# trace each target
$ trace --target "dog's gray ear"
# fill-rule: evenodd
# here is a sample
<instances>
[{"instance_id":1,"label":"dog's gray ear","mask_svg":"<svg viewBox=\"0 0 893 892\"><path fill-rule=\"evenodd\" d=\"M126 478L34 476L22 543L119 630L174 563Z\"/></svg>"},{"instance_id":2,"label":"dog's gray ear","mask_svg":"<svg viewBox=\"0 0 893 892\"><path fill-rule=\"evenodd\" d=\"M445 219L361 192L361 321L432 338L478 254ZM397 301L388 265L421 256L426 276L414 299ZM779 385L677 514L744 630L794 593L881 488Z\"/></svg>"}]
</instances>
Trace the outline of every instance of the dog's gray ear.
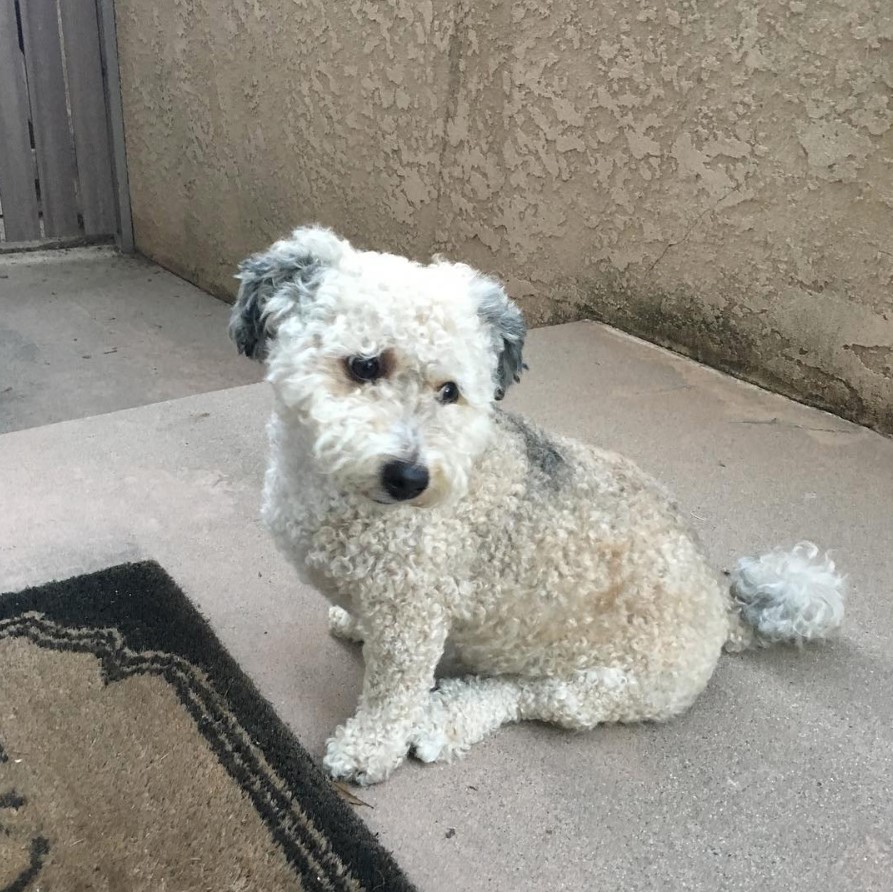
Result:
<instances>
[{"instance_id":1,"label":"dog's gray ear","mask_svg":"<svg viewBox=\"0 0 893 892\"><path fill-rule=\"evenodd\" d=\"M242 281L230 318L229 333L240 353L259 361L266 358L269 343L275 336L277 325L292 311L311 300L325 270L337 264L350 245L329 230L319 227L305 227L294 231L291 237L277 242L265 252L254 255L241 263L237 277Z\"/></svg>"},{"instance_id":2,"label":"dog's gray ear","mask_svg":"<svg viewBox=\"0 0 893 892\"><path fill-rule=\"evenodd\" d=\"M527 330L521 310L509 297L501 285L494 280L484 276L477 275L472 286L477 301L478 315L490 329L493 345L498 357L495 399L502 400L509 386L514 382L519 382L521 371L527 368L523 361L523 351Z\"/></svg>"}]
</instances>

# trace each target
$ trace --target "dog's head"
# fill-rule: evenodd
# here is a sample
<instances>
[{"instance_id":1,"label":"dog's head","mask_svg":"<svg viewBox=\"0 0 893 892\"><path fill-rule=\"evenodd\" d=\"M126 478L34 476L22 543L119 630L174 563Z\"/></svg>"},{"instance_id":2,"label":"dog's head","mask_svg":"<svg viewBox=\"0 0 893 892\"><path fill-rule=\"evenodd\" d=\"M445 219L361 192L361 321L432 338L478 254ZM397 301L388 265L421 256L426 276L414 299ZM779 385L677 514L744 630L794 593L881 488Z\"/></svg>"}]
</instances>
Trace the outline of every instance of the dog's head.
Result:
<instances>
[{"instance_id":1,"label":"dog's head","mask_svg":"<svg viewBox=\"0 0 893 892\"><path fill-rule=\"evenodd\" d=\"M403 502L424 505L464 493L472 465L486 445L490 431L492 406L520 376L526 328L520 311L498 283L466 266L437 259L425 266L397 256L358 250L326 229L305 227L240 266L241 285L229 330L241 353L265 362L282 411L288 422L303 425L311 434L315 461L322 472L332 476L342 488L384 504Z\"/></svg>"}]
</instances>

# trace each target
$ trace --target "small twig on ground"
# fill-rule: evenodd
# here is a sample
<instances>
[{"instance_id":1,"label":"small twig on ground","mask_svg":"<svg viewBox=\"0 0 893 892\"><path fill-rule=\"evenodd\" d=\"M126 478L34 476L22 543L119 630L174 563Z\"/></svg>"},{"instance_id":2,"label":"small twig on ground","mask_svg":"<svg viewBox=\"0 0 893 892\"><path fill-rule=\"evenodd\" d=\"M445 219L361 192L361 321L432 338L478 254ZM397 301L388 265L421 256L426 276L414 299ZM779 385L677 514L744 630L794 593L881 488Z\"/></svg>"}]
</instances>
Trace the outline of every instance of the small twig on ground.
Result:
<instances>
[{"instance_id":1,"label":"small twig on ground","mask_svg":"<svg viewBox=\"0 0 893 892\"><path fill-rule=\"evenodd\" d=\"M343 783L336 781L331 781L332 785L340 797L350 804L356 807L363 806L374 810L374 806L358 797Z\"/></svg>"}]
</instances>

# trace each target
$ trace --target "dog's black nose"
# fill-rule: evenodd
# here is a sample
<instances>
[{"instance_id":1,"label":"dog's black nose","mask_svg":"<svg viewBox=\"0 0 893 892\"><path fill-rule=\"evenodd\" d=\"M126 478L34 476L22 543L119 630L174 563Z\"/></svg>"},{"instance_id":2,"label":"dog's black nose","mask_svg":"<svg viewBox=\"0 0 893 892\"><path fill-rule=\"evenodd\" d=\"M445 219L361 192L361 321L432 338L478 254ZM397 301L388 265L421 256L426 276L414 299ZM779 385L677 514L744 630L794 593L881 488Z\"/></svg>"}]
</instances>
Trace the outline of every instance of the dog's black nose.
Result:
<instances>
[{"instance_id":1,"label":"dog's black nose","mask_svg":"<svg viewBox=\"0 0 893 892\"><path fill-rule=\"evenodd\" d=\"M429 472L424 466L402 461L391 461L384 466L382 472L382 484L388 495L397 501L406 501L414 498L422 493L428 487L429 481Z\"/></svg>"}]
</instances>

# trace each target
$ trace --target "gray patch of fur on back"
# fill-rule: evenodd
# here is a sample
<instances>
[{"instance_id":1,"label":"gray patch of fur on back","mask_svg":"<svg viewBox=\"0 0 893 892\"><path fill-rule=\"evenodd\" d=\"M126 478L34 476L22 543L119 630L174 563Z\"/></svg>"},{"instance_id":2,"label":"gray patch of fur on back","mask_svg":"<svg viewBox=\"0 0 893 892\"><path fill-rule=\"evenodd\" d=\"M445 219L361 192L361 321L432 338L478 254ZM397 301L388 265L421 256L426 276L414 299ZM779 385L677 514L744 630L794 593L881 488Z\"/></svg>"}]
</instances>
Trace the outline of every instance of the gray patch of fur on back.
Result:
<instances>
[{"instance_id":1,"label":"gray patch of fur on back","mask_svg":"<svg viewBox=\"0 0 893 892\"><path fill-rule=\"evenodd\" d=\"M523 418L512 413L497 410L495 417L498 425L516 435L522 440L532 474L552 488L558 489L566 480L570 473L570 466L558 447L547 435L530 424Z\"/></svg>"}]
</instances>

